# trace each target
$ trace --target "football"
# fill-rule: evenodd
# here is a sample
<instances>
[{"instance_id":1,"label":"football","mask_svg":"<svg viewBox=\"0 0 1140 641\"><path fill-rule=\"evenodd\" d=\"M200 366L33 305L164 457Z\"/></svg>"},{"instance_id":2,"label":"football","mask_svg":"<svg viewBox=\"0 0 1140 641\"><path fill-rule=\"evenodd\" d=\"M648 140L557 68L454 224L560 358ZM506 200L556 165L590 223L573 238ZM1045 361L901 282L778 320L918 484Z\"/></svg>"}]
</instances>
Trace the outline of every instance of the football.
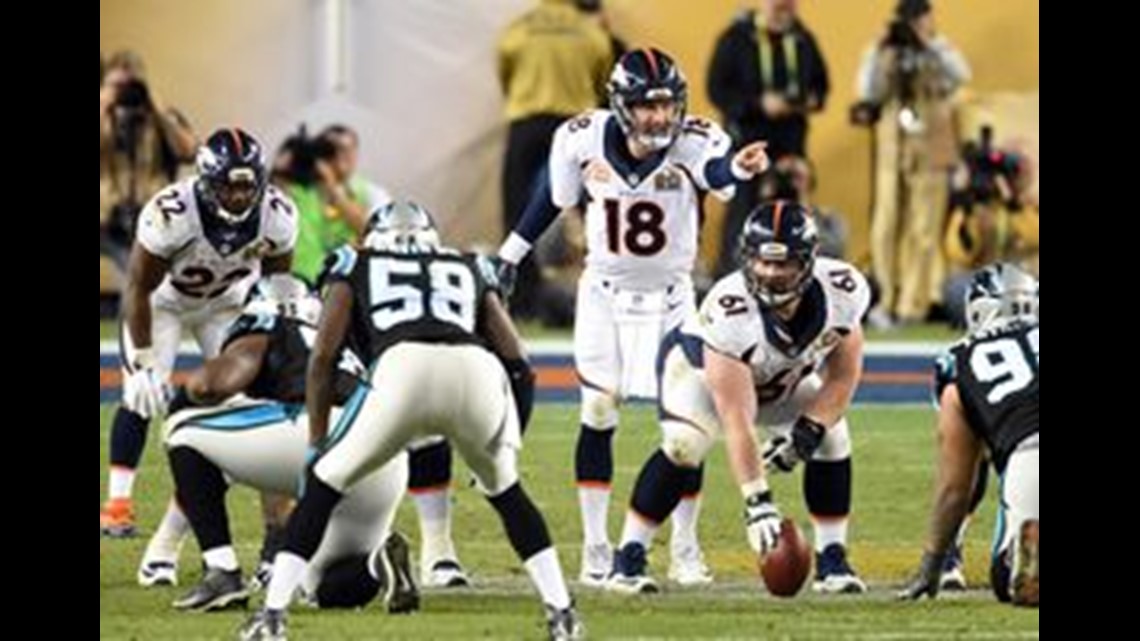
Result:
<instances>
[{"instance_id":1,"label":"football","mask_svg":"<svg viewBox=\"0 0 1140 641\"><path fill-rule=\"evenodd\" d=\"M812 549L800 529L793 520L787 518L782 521L780 537L776 549L760 559L759 564L762 579L769 592L776 596L788 598L796 596L800 592L810 573L812 562Z\"/></svg>"}]
</instances>

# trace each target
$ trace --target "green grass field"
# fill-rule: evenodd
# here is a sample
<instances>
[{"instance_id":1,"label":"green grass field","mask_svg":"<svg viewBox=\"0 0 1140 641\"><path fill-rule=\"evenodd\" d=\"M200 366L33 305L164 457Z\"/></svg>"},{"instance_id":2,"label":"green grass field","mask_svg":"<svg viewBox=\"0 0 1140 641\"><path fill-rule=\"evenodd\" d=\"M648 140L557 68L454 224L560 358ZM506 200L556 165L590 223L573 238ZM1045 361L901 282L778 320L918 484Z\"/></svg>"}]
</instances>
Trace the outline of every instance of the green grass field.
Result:
<instances>
[{"instance_id":1,"label":"green grass field","mask_svg":"<svg viewBox=\"0 0 1140 641\"><path fill-rule=\"evenodd\" d=\"M578 590L576 595L592 639L863 639L870 640L945 639L1039 639L1039 612L1000 607L985 589L918 605L892 602L893 590L918 560L929 505L932 474L932 412L926 408L857 408L850 416L856 445L855 510L851 531L853 563L873 586L867 597L809 597L784 602L765 596L758 584L740 521L741 501L718 449L709 464L701 532L706 555L719 580L712 588L693 591L667 587L664 594L650 598L623 598ZM456 490L455 537L460 555L478 586L463 594L426 594L423 611L410 617L389 617L375 606L359 612L294 611L289 622L292 639L541 639L543 634L541 610L490 509L476 492L464 486ZM175 613L168 604L186 588L145 591L135 585L134 572L146 540L100 541L100 637L106 639L233 639L245 613L195 615ZM540 405L522 457L524 483L545 514L569 575L577 576L580 528L571 469L578 409L563 405ZM615 538L635 474L658 440L654 414L646 407L628 409L617 442L617 474L610 532ZM154 528L169 496L170 481L159 443L152 437L136 488L141 525ZM251 567L260 541L257 499L252 492L241 488L231 493L230 502L235 536L246 568ZM970 583L981 587L985 579L994 509L990 498L972 528L966 550ZM776 479L774 489L782 509L808 527L796 476ZM108 430L113 407L100 406L100 500L104 497ZM198 552L190 543L182 553L183 587L198 579ZM405 502L397 525L414 540L418 535L411 505ZM651 571L662 578L668 563L667 545L657 545L651 557ZM457 468L456 479L468 478Z\"/></svg>"}]
</instances>

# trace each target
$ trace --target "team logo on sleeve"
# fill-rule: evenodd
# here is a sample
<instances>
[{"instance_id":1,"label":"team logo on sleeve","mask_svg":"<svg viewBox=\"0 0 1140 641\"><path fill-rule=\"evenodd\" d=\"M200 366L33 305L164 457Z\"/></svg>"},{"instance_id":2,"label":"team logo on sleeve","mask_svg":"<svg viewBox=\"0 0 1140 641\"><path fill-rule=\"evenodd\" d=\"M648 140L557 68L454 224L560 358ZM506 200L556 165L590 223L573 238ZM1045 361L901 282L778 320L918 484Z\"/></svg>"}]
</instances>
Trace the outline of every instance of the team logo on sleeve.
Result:
<instances>
[{"instance_id":1,"label":"team logo on sleeve","mask_svg":"<svg viewBox=\"0 0 1140 641\"><path fill-rule=\"evenodd\" d=\"M265 238L261 238L256 242L246 247L242 254L243 260L259 260L267 257L273 253L277 245L272 240Z\"/></svg>"},{"instance_id":2,"label":"team logo on sleeve","mask_svg":"<svg viewBox=\"0 0 1140 641\"><path fill-rule=\"evenodd\" d=\"M679 191L682 187L682 175L677 171L670 168L659 172L655 177L654 186L657 191Z\"/></svg>"}]
</instances>

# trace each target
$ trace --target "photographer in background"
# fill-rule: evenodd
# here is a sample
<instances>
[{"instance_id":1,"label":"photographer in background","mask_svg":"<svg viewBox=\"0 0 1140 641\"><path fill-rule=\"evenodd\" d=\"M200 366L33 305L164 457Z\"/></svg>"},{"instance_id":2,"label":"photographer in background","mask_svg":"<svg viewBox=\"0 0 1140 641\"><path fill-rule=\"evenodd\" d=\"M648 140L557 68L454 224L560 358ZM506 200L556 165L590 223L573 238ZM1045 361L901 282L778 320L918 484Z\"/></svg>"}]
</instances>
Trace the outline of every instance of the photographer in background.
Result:
<instances>
[{"instance_id":1,"label":"photographer in background","mask_svg":"<svg viewBox=\"0 0 1140 641\"><path fill-rule=\"evenodd\" d=\"M121 51L114 54L107 63L100 87L100 253L110 256L121 269L125 268L133 235L135 219L142 207L158 189L175 180L179 165L192 161L198 145L197 138L185 119L178 111L163 104L146 81L144 63L136 53Z\"/></svg>"},{"instance_id":2,"label":"photographer in background","mask_svg":"<svg viewBox=\"0 0 1140 641\"><path fill-rule=\"evenodd\" d=\"M923 321L940 298L944 267L939 245L947 203L947 176L956 161L957 147L954 134L952 95L971 77L967 62L946 38L936 33L930 0L901 0L883 38L868 49L858 73L856 90L859 100L850 110L853 124L874 128L874 206L871 225L871 246L874 275L882 292L880 302L871 315L872 324L888 326L895 321L910 322Z\"/></svg>"},{"instance_id":3,"label":"photographer in background","mask_svg":"<svg viewBox=\"0 0 1140 641\"><path fill-rule=\"evenodd\" d=\"M816 185L815 168L807 158L795 155L787 155L778 160L770 171L762 175L760 181L759 202L765 202L775 200L791 200L804 205L812 214L817 226L819 237L819 256L845 260L848 237L847 225L842 215L833 209L816 205L811 201Z\"/></svg>"},{"instance_id":4,"label":"photographer in background","mask_svg":"<svg viewBox=\"0 0 1140 641\"><path fill-rule=\"evenodd\" d=\"M387 191L357 174L359 154L359 135L348 126L338 124L327 127L319 136L310 138L304 125L281 145L273 164L273 181L290 195L299 210L299 235L294 255L293 272L313 284L319 274L326 254L344 244L355 242L363 231L371 211L392 200Z\"/></svg>"},{"instance_id":5,"label":"photographer in background","mask_svg":"<svg viewBox=\"0 0 1140 641\"><path fill-rule=\"evenodd\" d=\"M823 109L829 90L829 79L825 61L813 35L797 17L795 0L760 0L754 10L741 14L718 39L709 69L707 92L711 101L721 113L725 128L736 142L762 140L767 142L766 152L770 158L778 159L787 154L807 156L808 116ZM722 229L721 249L715 272L719 276L736 269L735 247L744 220L757 204L759 178L746 185L741 185L729 207Z\"/></svg>"},{"instance_id":6,"label":"photographer in background","mask_svg":"<svg viewBox=\"0 0 1140 641\"><path fill-rule=\"evenodd\" d=\"M944 285L944 296L951 319L957 326L964 326L964 296L975 270L996 262L1015 263L1037 276L1039 260L1039 212L1032 199L1024 197L1032 181L1029 172L1027 159L1017 152L994 148L992 127L982 127L979 142L969 141L962 148L962 162L954 174L951 212L943 243L950 273Z\"/></svg>"}]
</instances>

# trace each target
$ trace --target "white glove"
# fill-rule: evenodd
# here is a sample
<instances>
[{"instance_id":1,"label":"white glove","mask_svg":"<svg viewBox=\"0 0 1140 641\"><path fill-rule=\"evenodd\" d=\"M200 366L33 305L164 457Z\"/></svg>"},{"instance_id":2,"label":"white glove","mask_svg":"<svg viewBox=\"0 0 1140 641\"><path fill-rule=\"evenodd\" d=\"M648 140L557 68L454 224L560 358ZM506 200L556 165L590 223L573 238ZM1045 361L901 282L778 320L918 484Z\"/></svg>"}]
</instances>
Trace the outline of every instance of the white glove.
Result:
<instances>
[{"instance_id":1,"label":"white glove","mask_svg":"<svg viewBox=\"0 0 1140 641\"><path fill-rule=\"evenodd\" d=\"M781 521L780 513L772 501L771 492L767 491L754 494L746 499L745 516L745 523L749 543L755 552L763 556L774 550L779 540Z\"/></svg>"},{"instance_id":2,"label":"white glove","mask_svg":"<svg viewBox=\"0 0 1140 641\"><path fill-rule=\"evenodd\" d=\"M800 461L799 456L790 437L781 435L774 437L765 443L762 453L762 459L767 469L773 471L787 473L791 473Z\"/></svg>"},{"instance_id":3,"label":"white glove","mask_svg":"<svg viewBox=\"0 0 1140 641\"><path fill-rule=\"evenodd\" d=\"M165 413L168 397L165 383L155 368L153 353L150 349L137 350L124 385L123 403L126 407L147 419L161 417Z\"/></svg>"}]
</instances>

